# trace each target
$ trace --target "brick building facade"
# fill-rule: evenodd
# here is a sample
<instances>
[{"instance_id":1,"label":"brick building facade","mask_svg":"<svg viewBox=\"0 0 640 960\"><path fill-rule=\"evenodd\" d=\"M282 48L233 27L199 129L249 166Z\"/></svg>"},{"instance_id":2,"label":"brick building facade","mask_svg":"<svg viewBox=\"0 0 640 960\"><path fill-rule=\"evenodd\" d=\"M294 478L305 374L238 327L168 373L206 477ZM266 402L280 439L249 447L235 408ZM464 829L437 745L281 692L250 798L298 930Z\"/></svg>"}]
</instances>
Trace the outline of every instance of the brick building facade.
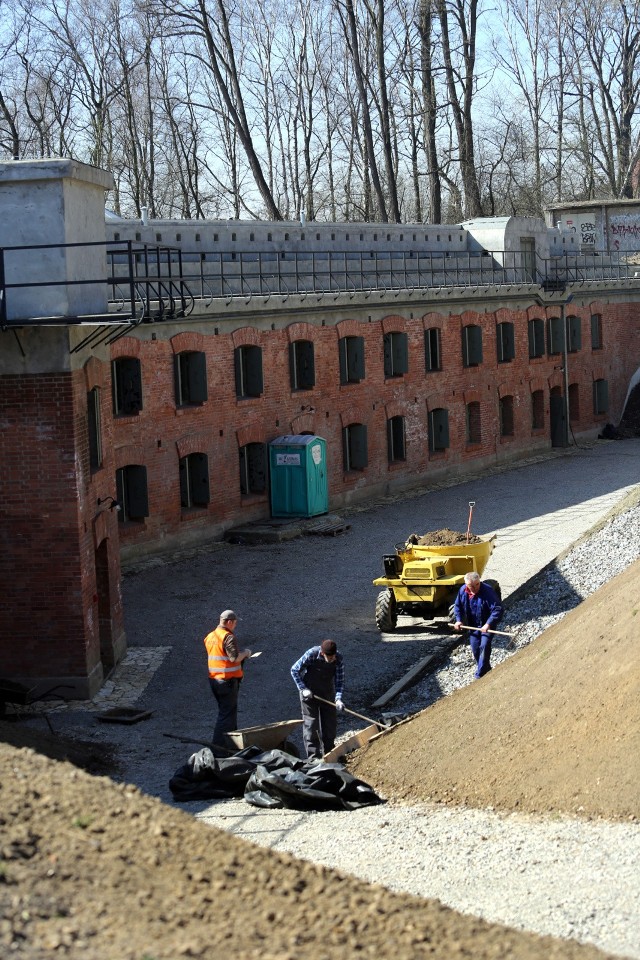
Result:
<instances>
[{"instance_id":1,"label":"brick building facade","mask_svg":"<svg viewBox=\"0 0 640 960\"><path fill-rule=\"evenodd\" d=\"M165 327L153 334L123 337L112 348L112 361L136 359L139 364L141 406L134 414L114 416L115 468L139 465L146 467L147 515L121 518L120 536L124 557L219 534L236 523L269 515L266 444L282 434L313 433L326 439L330 505L335 509L352 501L443 479L446 475L521 457L552 444L551 402L563 393L562 351L548 353L550 321L561 317L558 307L518 306L483 312L469 309L445 314L433 310L371 315L372 306L329 324L290 319L263 330L243 324L228 330L201 324L202 332L173 332ZM640 322L634 306L594 300L571 308L569 323L579 332L567 355L571 429L575 435L596 433L609 419L619 420L629 380L636 368L635 349ZM176 365L182 355L201 354L207 393L184 404L176 392ZM236 368L238 353L248 347L259 353L261 378L254 395L239 396ZM204 456L209 489L198 502L184 493L185 459ZM363 363L346 383L339 356L349 342L361 349ZM293 358L300 343L312 360L311 378L298 384ZM530 357L530 339L536 320L542 330L541 355ZM476 336L478 355L468 356L470 331Z\"/></svg>"},{"instance_id":2,"label":"brick building facade","mask_svg":"<svg viewBox=\"0 0 640 960\"><path fill-rule=\"evenodd\" d=\"M541 223L511 218L448 228L394 225L315 225L309 238L301 225L104 223L102 203L109 176L66 160L0 165L0 203L9 207L0 235L4 267L13 262L12 285L37 276L40 286L2 290L3 328L0 361L0 503L4 592L0 630L0 676L24 681L39 691L60 684L67 696L91 696L126 649L120 588L120 560L218 538L233 525L270 516L268 444L278 436L305 433L325 438L330 509L441 480L567 442L568 434L593 437L607 421L619 422L628 390L640 366L640 281L605 278L600 264L590 282L556 282L572 241ZM149 253L136 245L170 239L182 245L167 260L190 255L192 309L160 310L159 283L143 317L135 313L145 285L129 277L136 305L128 319L117 319L119 293L107 304L107 283L88 283L104 240L115 241L130 264ZM37 250L32 261L15 245L41 242L50 233L59 244L87 244L87 258L75 245L55 266L56 289L47 286ZM358 246L356 267L344 268L344 287L336 285L328 249L333 242L347 265L351 232ZM218 244L212 262L233 272L217 279L204 275L208 243ZM260 296L242 271L249 262L265 274ZM37 191L40 219L19 216ZM82 314L82 284L87 285L91 309ZM313 258L302 289L297 273ZM171 302L175 283L170 277L162 288ZM281 275L294 249L293 272ZM428 283L421 273L421 258L428 262ZM544 253L540 267L533 250Z\"/></svg>"}]
</instances>

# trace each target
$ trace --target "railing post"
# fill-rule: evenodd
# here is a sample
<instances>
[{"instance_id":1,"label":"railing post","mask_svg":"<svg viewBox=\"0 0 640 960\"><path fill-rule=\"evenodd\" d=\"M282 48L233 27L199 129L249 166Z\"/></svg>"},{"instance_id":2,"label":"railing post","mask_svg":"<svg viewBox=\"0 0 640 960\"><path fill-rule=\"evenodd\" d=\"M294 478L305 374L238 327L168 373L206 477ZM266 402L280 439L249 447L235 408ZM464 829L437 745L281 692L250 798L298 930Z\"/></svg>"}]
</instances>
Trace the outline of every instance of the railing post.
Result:
<instances>
[{"instance_id":1,"label":"railing post","mask_svg":"<svg viewBox=\"0 0 640 960\"><path fill-rule=\"evenodd\" d=\"M0 248L0 327L5 331L7 327L7 307L6 300L5 273L4 248Z\"/></svg>"},{"instance_id":2,"label":"railing post","mask_svg":"<svg viewBox=\"0 0 640 960\"><path fill-rule=\"evenodd\" d=\"M127 240L127 252L129 275L129 283L131 307L131 314L134 319L136 315L135 310L135 295L136 289L134 273L133 244L132 240Z\"/></svg>"}]
</instances>

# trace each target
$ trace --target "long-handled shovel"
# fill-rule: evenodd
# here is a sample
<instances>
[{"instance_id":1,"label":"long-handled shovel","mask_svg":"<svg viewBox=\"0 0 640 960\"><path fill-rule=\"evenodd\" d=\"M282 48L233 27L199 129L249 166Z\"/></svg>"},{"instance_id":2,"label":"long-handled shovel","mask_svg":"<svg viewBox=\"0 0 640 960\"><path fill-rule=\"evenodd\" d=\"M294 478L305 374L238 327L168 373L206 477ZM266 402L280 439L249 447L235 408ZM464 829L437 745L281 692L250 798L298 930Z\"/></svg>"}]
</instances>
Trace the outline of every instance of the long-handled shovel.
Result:
<instances>
[{"instance_id":1,"label":"long-handled shovel","mask_svg":"<svg viewBox=\"0 0 640 960\"><path fill-rule=\"evenodd\" d=\"M471 525L472 521L473 509L475 505L475 501L469 501L469 512L467 532L466 537L466 541L468 545L470 541L471 531Z\"/></svg>"},{"instance_id":2,"label":"long-handled shovel","mask_svg":"<svg viewBox=\"0 0 640 960\"><path fill-rule=\"evenodd\" d=\"M389 729L391 725L382 722L377 720L374 720L343 706L344 712L351 714L371 724L376 725L382 729ZM315 694L313 694L315 699L326 704L334 707L336 706L335 702L327 700Z\"/></svg>"},{"instance_id":3,"label":"long-handled shovel","mask_svg":"<svg viewBox=\"0 0 640 960\"><path fill-rule=\"evenodd\" d=\"M488 633L495 634L504 636L509 637L512 644L515 640L517 635L515 633L511 633L498 630L490 629L485 632ZM460 629L474 632L480 630L480 628L465 625L461 625Z\"/></svg>"}]
</instances>

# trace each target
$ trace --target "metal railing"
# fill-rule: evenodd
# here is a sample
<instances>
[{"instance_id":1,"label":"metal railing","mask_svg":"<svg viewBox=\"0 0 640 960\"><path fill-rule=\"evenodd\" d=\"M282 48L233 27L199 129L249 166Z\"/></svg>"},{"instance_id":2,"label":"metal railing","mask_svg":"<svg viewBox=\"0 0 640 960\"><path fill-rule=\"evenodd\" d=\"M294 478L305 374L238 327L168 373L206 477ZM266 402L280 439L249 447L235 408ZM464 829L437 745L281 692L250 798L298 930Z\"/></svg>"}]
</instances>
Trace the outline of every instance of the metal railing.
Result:
<instances>
[{"instance_id":1,"label":"metal railing","mask_svg":"<svg viewBox=\"0 0 640 960\"><path fill-rule=\"evenodd\" d=\"M115 339L135 324L187 317L198 300L202 307L243 302L265 305L275 298L283 302L292 296L319 301L343 296L364 298L409 295L447 288L470 290L540 287L551 290L600 281L640 281L640 252L562 256L545 259L518 252L330 251L218 252L194 253L167 246L121 240L107 242L0 247L0 325L3 329L22 324L91 324L105 327L122 326L121 331L91 332L81 345ZM86 303L100 301L100 310L53 309L61 288L87 288ZM78 249L74 280L58 278L69 273L69 260ZM23 315L20 311L20 297L28 306Z\"/></svg>"},{"instance_id":2,"label":"metal railing","mask_svg":"<svg viewBox=\"0 0 640 960\"><path fill-rule=\"evenodd\" d=\"M194 307L194 300L183 275L181 251L170 247L121 241L98 241L85 243L25 245L0 248L0 326L4 331L10 327L29 325L89 324L110 327L186 317ZM70 261L77 252L77 262L73 265L74 279L68 279ZM87 338L95 344L98 334L93 333ZM86 295L77 294L77 287L86 290Z\"/></svg>"},{"instance_id":3,"label":"metal railing","mask_svg":"<svg viewBox=\"0 0 640 960\"><path fill-rule=\"evenodd\" d=\"M265 303L274 297L286 299L292 295L321 299L345 294L351 297L408 293L451 287L468 288L519 286L538 286L548 278L569 283L584 283L602 280L620 281L640 276L640 255L633 254L564 256L545 259L537 256L533 264L527 254L516 252L468 253L379 252L371 253L340 251L313 252L285 251L280 253L250 252L183 253L184 276L195 296L205 300L263 299Z\"/></svg>"}]
</instances>

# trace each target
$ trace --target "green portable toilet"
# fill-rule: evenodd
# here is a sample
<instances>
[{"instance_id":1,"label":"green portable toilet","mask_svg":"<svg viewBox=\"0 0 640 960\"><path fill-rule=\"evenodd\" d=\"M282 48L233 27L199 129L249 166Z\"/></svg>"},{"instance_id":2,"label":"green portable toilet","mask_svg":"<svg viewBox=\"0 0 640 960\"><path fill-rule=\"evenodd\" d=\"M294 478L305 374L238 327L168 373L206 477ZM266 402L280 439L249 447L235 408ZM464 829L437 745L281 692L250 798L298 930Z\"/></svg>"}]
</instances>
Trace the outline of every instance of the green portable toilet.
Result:
<instances>
[{"instance_id":1,"label":"green portable toilet","mask_svg":"<svg viewBox=\"0 0 640 960\"><path fill-rule=\"evenodd\" d=\"M269 446L271 512L273 517L311 517L328 512L328 487L326 461L326 441L318 436L310 435L285 435L274 439Z\"/></svg>"}]
</instances>

